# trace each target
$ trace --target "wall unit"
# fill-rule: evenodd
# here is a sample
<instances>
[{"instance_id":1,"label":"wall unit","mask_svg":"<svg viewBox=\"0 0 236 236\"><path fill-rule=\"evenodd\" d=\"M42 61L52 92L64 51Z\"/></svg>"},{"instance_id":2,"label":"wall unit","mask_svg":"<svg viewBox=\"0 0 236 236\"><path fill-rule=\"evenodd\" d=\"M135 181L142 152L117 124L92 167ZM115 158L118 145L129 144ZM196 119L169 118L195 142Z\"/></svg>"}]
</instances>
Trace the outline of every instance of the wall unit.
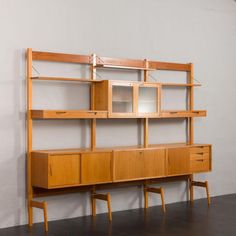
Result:
<instances>
[{"instance_id":1,"label":"wall unit","mask_svg":"<svg viewBox=\"0 0 236 236\"><path fill-rule=\"evenodd\" d=\"M29 226L33 224L33 207L44 209L45 225L45 230L48 231L47 216L47 202L39 202L34 198L77 191L91 191L92 215L96 215L96 199L104 200L108 202L109 218L111 220L110 194L99 194L95 190L119 186L123 184L140 184L144 185L145 207L148 208L148 191L161 194L164 211L164 192L162 188L154 188L147 185L163 180L172 180L183 179L189 181L190 191L190 200L193 201L193 186L205 187L208 195L208 204L210 201L207 182L199 182L193 181L193 173L211 171L211 144L194 144L193 130L194 126L194 117L206 117L206 110L194 110L193 103L193 88L200 85L193 82L193 64L182 64L143 60L120 59L103 57L99 57L94 54L90 56L45 52L38 52L28 48L27 53L27 131L28 137L27 164ZM34 119L89 119L91 123L91 144L89 149L32 150L32 135L33 123ZM91 102L89 110L32 110L32 88L34 80L73 81L80 83L89 83L91 88ZM96 148L96 119L134 118L143 120L143 146ZM149 119L164 119L167 118L181 118L186 120L188 127L187 143L160 144L150 145L148 141L148 135ZM77 63L90 66L91 78L87 79L56 77L32 77L32 62L35 60L58 62ZM186 110L162 110L161 103L162 88L166 86L187 87L188 102ZM119 70L135 70L143 72L143 81L96 80L96 70L105 69ZM148 81L149 73L154 70L167 70L187 72L187 84L152 82Z\"/></svg>"}]
</instances>

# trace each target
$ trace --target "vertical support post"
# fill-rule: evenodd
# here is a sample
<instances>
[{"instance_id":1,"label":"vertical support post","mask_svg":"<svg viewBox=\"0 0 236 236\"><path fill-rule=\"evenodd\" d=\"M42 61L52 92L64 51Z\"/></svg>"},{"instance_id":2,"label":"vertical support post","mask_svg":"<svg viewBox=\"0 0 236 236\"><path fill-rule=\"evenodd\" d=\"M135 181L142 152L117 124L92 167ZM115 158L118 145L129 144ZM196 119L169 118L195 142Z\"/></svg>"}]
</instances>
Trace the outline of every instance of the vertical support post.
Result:
<instances>
[{"instance_id":1,"label":"vertical support post","mask_svg":"<svg viewBox=\"0 0 236 236\"><path fill-rule=\"evenodd\" d=\"M188 119L189 135L189 141L188 139L189 144L193 144L194 142L194 119L195 118L191 117ZM189 103L188 106L188 110L194 110L194 87L192 86L190 86L188 94ZM194 83L194 79L193 75L194 71L194 68L192 63L190 63L190 71L188 73L188 83L192 84Z\"/></svg>"},{"instance_id":2,"label":"vertical support post","mask_svg":"<svg viewBox=\"0 0 236 236\"><path fill-rule=\"evenodd\" d=\"M193 175L190 175L189 178L189 183L190 197L190 203L193 204L194 196L194 186L192 184L193 180L194 182Z\"/></svg>"},{"instance_id":3,"label":"vertical support post","mask_svg":"<svg viewBox=\"0 0 236 236\"><path fill-rule=\"evenodd\" d=\"M94 117L91 121L91 148L92 150L96 149L96 120ZM91 78L92 80L96 80L96 55L94 54L92 54L92 65L90 67ZM91 110L94 110L95 108L95 94L94 90L95 88L93 83L91 83L91 97L90 106Z\"/></svg>"},{"instance_id":4,"label":"vertical support post","mask_svg":"<svg viewBox=\"0 0 236 236\"><path fill-rule=\"evenodd\" d=\"M27 185L28 205L28 222L30 227L32 227L33 223L33 209L31 205L31 202L33 198L33 190L31 180L31 162L32 142L32 120L31 116L30 111L32 108L32 49L28 47L26 57L27 55L27 76L26 80L27 94Z\"/></svg>"},{"instance_id":5,"label":"vertical support post","mask_svg":"<svg viewBox=\"0 0 236 236\"><path fill-rule=\"evenodd\" d=\"M148 129L149 125L148 122L148 118L144 118L144 147L147 148L148 146ZM144 70L144 82L147 82L148 78L148 70ZM148 68L148 61L146 58L144 61L145 64L145 68Z\"/></svg>"}]
</instances>

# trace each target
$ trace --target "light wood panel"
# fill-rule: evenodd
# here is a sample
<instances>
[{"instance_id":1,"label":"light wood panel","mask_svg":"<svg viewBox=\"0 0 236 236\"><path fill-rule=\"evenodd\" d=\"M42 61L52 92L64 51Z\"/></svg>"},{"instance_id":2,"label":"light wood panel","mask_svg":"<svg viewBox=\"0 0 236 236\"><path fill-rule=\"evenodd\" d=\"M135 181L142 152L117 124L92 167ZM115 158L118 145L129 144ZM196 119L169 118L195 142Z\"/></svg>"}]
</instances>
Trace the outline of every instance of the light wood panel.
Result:
<instances>
[{"instance_id":1,"label":"light wood panel","mask_svg":"<svg viewBox=\"0 0 236 236\"><path fill-rule=\"evenodd\" d=\"M109 101L108 94L109 90L108 89L108 81L102 81L104 82L94 84L94 109L97 110L104 110L108 111L108 99Z\"/></svg>"},{"instance_id":2,"label":"light wood panel","mask_svg":"<svg viewBox=\"0 0 236 236\"><path fill-rule=\"evenodd\" d=\"M171 148L173 149L168 149L168 162L167 171L168 175L172 175L185 174L190 173L190 157L189 148Z\"/></svg>"},{"instance_id":3,"label":"light wood panel","mask_svg":"<svg viewBox=\"0 0 236 236\"><path fill-rule=\"evenodd\" d=\"M80 110L31 110L31 115L32 119L81 119L100 118L107 118L108 116L108 115L107 111L95 110L84 110L86 111Z\"/></svg>"},{"instance_id":4,"label":"light wood panel","mask_svg":"<svg viewBox=\"0 0 236 236\"><path fill-rule=\"evenodd\" d=\"M82 184L111 182L112 176L111 170L112 168L111 161L112 153L110 152L103 152L99 153L85 153L81 154L81 180Z\"/></svg>"},{"instance_id":5,"label":"light wood panel","mask_svg":"<svg viewBox=\"0 0 236 236\"><path fill-rule=\"evenodd\" d=\"M190 117L205 117L206 115L206 111L202 111L198 110L192 111L191 110L187 111L181 111L175 110L177 111L161 111L160 116L162 118L176 118L181 117L179 118L183 117L181 118Z\"/></svg>"},{"instance_id":6,"label":"light wood panel","mask_svg":"<svg viewBox=\"0 0 236 236\"><path fill-rule=\"evenodd\" d=\"M159 177L164 176L166 175L165 166L165 149L150 150L146 149L148 150L144 150L144 157L143 155L144 162L144 166L145 172L144 174L145 178L152 177Z\"/></svg>"},{"instance_id":7,"label":"light wood panel","mask_svg":"<svg viewBox=\"0 0 236 236\"><path fill-rule=\"evenodd\" d=\"M57 62L63 62L74 63L87 64L91 64L91 57L86 55L68 54L61 53L43 52L38 51L34 51L33 50L32 55L33 60L39 60Z\"/></svg>"},{"instance_id":8,"label":"light wood panel","mask_svg":"<svg viewBox=\"0 0 236 236\"><path fill-rule=\"evenodd\" d=\"M80 155L51 155L49 159L49 186L52 187L59 186L74 185L78 185L80 182Z\"/></svg>"},{"instance_id":9,"label":"light wood panel","mask_svg":"<svg viewBox=\"0 0 236 236\"><path fill-rule=\"evenodd\" d=\"M165 62L153 61L149 61L149 67L150 69L165 70L182 71L190 71L190 66L189 64L173 63Z\"/></svg>"},{"instance_id":10,"label":"light wood panel","mask_svg":"<svg viewBox=\"0 0 236 236\"><path fill-rule=\"evenodd\" d=\"M142 150L136 151L138 150L134 151L115 151L114 154L114 169L115 173L114 175L115 181L118 180L126 180L144 178L145 174L144 166L144 162L143 155L144 151Z\"/></svg>"}]
</instances>

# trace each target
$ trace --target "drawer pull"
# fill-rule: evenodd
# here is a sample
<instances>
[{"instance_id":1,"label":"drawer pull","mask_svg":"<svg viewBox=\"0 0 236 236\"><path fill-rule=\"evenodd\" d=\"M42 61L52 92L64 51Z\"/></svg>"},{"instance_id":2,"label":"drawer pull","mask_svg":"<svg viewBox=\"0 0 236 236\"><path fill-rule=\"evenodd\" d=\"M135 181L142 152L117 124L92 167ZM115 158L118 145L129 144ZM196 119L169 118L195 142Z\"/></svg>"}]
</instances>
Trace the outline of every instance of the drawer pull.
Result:
<instances>
[{"instance_id":1,"label":"drawer pull","mask_svg":"<svg viewBox=\"0 0 236 236\"><path fill-rule=\"evenodd\" d=\"M170 114L177 114L179 112L170 112Z\"/></svg>"},{"instance_id":2,"label":"drawer pull","mask_svg":"<svg viewBox=\"0 0 236 236\"><path fill-rule=\"evenodd\" d=\"M195 161L202 162L205 160L202 159L200 159Z\"/></svg>"},{"instance_id":3,"label":"drawer pull","mask_svg":"<svg viewBox=\"0 0 236 236\"><path fill-rule=\"evenodd\" d=\"M193 111L193 113L198 114L199 114L199 111Z\"/></svg>"},{"instance_id":4,"label":"drawer pull","mask_svg":"<svg viewBox=\"0 0 236 236\"><path fill-rule=\"evenodd\" d=\"M201 155L205 154L203 153L205 152L199 152L195 154Z\"/></svg>"},{"instance_id":5,"label":"drawer pull","mask_svg":"<svg viewBox=\"0 0 236 236\"><path fill-rule=\"evenodd\" d=\"M66 114L68 112L57 112L55 113L60 115L61 114Z\"/></svg>"}]
</instances>

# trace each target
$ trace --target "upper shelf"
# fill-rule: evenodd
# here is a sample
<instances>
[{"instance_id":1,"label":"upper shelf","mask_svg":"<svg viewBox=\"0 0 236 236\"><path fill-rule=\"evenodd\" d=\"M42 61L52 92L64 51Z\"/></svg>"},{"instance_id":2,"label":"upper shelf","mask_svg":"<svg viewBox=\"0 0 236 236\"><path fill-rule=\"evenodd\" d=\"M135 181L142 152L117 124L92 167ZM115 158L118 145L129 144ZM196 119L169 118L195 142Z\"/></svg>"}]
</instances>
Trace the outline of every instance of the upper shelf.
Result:
<instances>
[{"instance_id":1,"label":"upper shelf","mask_svg":"<svg viewBox=\"0 0 236 236\"><path fill-rule=\"evenodd\" d=\"M107 111L95 110L31 110L30 112L32 120L33 119L89 119L96 118L100 119L109 118L129 118L126 113L120 113L119 116L115 116L109 117L109 115ZM206 115L206 111L202 110L196 110L192 111L184 110L178 110L174 111L161 111L159 115L157 114L159 113L141 113L133 116L130 118L148 118L146 117L153 118L178 118L199 117L205 117Z\"/></svg>"},{"instance_id":2,"label":"upper shelf","mask_svg":"<svg viewBox=\"0 0 236 236\"><path fill-rule=\"evenodd\" d=\"M105 81L103 80L96 80L81 78L76 78L58 77L39 76L35 77L31 77L32 80L38 80L55 81L69 81L85 83L95 83ZM145 82L143 81L122 81L122 83L126 83L129 84L130 82L140 84L159 84L164 87L170 86L171 87L188 87L197 86L201 86L201 84L191 84L169 83L165 83L150 81Z\"/></svg>"},{"instance_id":3,"label":"upper shelf","mask_svg":"<svg viewBox=\"0 0 236 236\"><path fill-rule=\"evenodd\" d=\"M101 69L101 68L104 69L119 69L134 70L146 70L150 71L157 70L155 69L143 67L137 67L127 66L111 65L107 65L103 64L105 65L97 65L94 67Z\"/></svg>"},{"instance_id":4,"label":"upper shelf","mask_svg":"<svg viewBox=\"0 0 236 236\"><path fill-rule=\"evenodd\" d=\"M78 78L74 78L58 77L44 77L38 76L40 77L31 77L31 79L36 80L40 80L55 81L68 81L83 82L87 83L94 82L101 82L101 80L94 80L88 79Z\"/></svg>"}]
</instances>

